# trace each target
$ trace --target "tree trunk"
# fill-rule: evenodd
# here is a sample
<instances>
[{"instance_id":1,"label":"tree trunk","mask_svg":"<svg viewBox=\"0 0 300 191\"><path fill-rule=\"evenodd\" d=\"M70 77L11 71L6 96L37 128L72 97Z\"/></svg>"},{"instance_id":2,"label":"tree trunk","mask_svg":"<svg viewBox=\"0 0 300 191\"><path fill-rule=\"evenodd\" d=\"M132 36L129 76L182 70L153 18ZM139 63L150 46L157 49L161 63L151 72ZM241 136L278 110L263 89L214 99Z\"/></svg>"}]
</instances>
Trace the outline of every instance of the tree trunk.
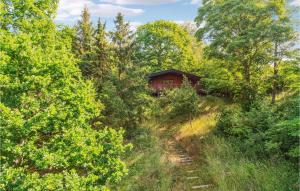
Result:
<instances>
[{"instance_id":1,"label":"tree trunk","mask_svg":"<svg viewBox=\"0 0 300 191\"><path fill-rule=\"evenodd\" d=\"M272 86L273 84L272 93L272 104L274 104L276 100L277 89L277 85L278 71L278 64L277 60L278 52L278 46L277 42L275 42L274 55L275 58L273 64L273 79Z\"/></svg>"},{"instance_id":2,"label":"tree trunk","mask_svg":"<svg viewBox=\"0 0 300 191\"><path fill-rule=\"evenodd\" d=\"M243 65L244 68L242 69L244 70L243 73L243 89L241 93L242 93L242 100L246 103L250 102L251 98L251 91L250 87L251 89L250 82L251 84L250 71L250 65L247 60Z\"/></svg>"}]
</instances>

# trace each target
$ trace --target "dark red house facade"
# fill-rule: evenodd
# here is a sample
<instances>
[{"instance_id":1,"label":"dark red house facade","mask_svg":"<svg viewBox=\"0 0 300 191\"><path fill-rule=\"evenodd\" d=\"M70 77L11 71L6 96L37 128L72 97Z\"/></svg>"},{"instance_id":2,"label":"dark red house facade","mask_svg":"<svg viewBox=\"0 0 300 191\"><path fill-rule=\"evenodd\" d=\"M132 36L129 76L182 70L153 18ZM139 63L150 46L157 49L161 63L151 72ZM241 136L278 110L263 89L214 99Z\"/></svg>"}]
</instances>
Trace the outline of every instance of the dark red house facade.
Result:
<instances>
[{"instance_id":1,"label":"dark red house facade","mask_svg":"<svg viewBox=\"0 0 300 191\"><path fill-rule=\"evenodd\" d=\"M191 85L195 88L198 93L200 93L201 89L200 82L200 77L197 76L189 73L183 72L178 70L170 69L171 70L166 70L150 74L149 77L149 85L154 91L158 92L164 90L162 89L176 88L180 87L182 84L185 76L187 78Z\"/></svg>"}]
</instances>

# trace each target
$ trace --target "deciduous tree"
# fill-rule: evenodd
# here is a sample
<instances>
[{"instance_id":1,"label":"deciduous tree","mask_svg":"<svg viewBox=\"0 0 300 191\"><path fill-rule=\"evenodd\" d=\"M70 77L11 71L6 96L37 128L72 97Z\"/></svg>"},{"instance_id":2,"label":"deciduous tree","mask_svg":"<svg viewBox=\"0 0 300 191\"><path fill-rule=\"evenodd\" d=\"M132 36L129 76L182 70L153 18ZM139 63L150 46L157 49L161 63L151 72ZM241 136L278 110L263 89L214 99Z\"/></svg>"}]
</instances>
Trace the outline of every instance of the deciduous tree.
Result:
<instances>
[{"instance_id":1,"label":"deciduous tree","mask_svg":"<svg viewBox=\"0 0 300 191\"><path fill-rule=\"evenodd\" d=\"M194 63L194 59L192 49L192 38L189 34L184 28L177 24L169 21L160 20L150 23L144 25L138 28L136 35L135 46L136 52L135 56L138 62L144 66L148 66L148 71L156 71L164 69L168 69L172 68L184 70L190 70Z\"/></svg>"},{"instance_id":2,"label":"deciduous tree","mask_svg":"<svg viewBox=\"0 0 300 191\"><path fill-rule=\"evenodd\" d=\"M0 8L6 10L6 16L1 13L0 18L2 25L0 31L0 133L1 146L0 150L1 156L0 169L0 190L102 190L107 181L118 181L126 171L125 166L120 157L127 147L123 145L122 133L108 128L100 128L99 124L93 123L94 117L98 117L103 107L101 103L95 100L95 92L91 83L83 80L70 49L70 38L65 38L61 31L57 31L53 20L58 1L28 1L10 0L1 3Z\"/></svg>"},{"instance_id":3,"label":"deciduous tree","mask_svg":"<svg viewBox=\"0 0 300 191\"><path fill-rule=\"evenodd\" d=\"M241 97L244 102L250 102L255 99L256 89L257 86L255 81L257 81L265 65L269 63L268 56L266 50L271 44L268 37L269 33L269 27L272 23L272 15L270 12L266 3L258 0L253 1L241 0L205 0L199 9L196 21L200 28L196 34L199 39L206 39L209 41L209 45L206 50L208 57L222 59L235 65L235 68L239 69L243 77L241 84Z\"/></svg>"}]
</instances>

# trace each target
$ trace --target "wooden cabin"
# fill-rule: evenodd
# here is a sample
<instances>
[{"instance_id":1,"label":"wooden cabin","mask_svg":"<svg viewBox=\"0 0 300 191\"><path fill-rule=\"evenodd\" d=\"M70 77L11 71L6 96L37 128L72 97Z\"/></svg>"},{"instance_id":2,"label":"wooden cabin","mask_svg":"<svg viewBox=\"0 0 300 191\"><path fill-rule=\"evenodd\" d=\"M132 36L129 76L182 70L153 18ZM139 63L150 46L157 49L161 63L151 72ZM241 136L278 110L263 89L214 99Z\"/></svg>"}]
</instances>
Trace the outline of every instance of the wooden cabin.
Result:
<instances>
[{"instance_id":1,"label":"wooden cabin","mask_svg":"<svg viewBox=\"0 0 300 191\"><path fill-rule=\"evenodd\" d=\"M171 70L166 70L158 72L152 73L149 76L149 86L157 93L165 89L176 88L180 87L182 85L184 77L186 77L190 83L196 90L199 94L201 92L201 88L199 83L200 79L198 76L188 73L173 69L169 69Z\"/></svg>"}]
</instances>

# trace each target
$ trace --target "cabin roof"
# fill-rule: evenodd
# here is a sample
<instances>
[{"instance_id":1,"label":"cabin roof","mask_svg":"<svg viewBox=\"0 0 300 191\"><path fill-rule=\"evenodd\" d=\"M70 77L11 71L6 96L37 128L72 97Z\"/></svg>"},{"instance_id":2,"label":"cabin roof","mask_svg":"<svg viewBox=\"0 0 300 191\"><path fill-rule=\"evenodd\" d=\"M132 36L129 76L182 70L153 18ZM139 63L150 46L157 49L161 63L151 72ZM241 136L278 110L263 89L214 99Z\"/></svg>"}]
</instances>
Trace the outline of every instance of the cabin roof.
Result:
<instances>
[{"instance_id":1,"label":"cabin roof","mask_svg":"<svg viewBox=\"0 0 300 191\"><path fill-rule=\"evenodd\" d=\"M176 74L183 75L190 79L197 80L201 79L200 78L200 77L193 74L177 70L173 69L168 69L170 70L165 70L153 73L152 72L149 76L148 75L149 79L153 79L153 78L167 74Z\"/></svg>"}]
</instances>

